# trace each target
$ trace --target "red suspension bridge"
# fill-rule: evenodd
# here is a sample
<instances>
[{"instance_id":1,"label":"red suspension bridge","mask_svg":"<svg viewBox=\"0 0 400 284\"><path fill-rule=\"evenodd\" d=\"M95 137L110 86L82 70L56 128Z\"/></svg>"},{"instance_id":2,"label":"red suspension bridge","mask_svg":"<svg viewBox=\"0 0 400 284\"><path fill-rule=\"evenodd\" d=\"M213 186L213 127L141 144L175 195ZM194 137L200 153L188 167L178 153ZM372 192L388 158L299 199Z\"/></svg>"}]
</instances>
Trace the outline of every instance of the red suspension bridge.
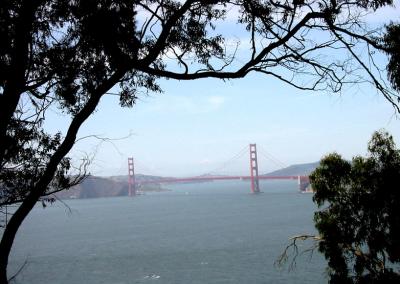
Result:
<instances>
[{"instance_id":1,"label":"red suspension bridge","mask_svg":"<svg viewBox=\"0 0 400 284\"><path fill-rule=\"evenodd\" d=\"M135 179L135 166L133 157L128 158L128 180L129 196L135 196L139 187L144 184L155 184L178 183L203 182L225 180L250 180L250 185L251 193L260 193L260 189L259 180L297 180L298 182L299 190L302 192L306 191L309 186L309 177L304 175L289 175L283 176L263 175L259 175L258 169L257 148L256 144L249 144L250 175L204 175L191 177L175 178L162 178L148 179L139 181Z\"/></svg>"}]
</instances>

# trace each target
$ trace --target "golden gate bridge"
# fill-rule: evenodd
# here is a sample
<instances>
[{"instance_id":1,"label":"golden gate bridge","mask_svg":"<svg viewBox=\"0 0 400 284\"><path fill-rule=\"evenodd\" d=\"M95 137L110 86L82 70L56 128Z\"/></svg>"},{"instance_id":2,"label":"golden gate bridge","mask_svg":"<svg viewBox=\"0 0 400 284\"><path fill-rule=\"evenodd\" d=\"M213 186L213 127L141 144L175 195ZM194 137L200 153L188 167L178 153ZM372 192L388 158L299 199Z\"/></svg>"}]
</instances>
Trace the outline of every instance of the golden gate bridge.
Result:
<instances>
[{"instance_id":1,"label":"golden gate bridge","mask_svg":"<svg viewBox=\"0 0 400 284\"><path fill-rule=\"evenodd\" d=\"M305 192L309 186L309 177L306 175L259 175L258 167L257 148L256 144L249 144L249 153L250 175L205 175L189 177L174 178L170 177L150 179L139 181L135 178L135 172L134 157L128 157L128 192L129 196L135 196L137 193L140 186L144 184L156 184L202 182L212 181L231 180L249 180L251 193L260 193L260 187L259 180L298 180L299 192Z\"/></svg>"}]
</instances>

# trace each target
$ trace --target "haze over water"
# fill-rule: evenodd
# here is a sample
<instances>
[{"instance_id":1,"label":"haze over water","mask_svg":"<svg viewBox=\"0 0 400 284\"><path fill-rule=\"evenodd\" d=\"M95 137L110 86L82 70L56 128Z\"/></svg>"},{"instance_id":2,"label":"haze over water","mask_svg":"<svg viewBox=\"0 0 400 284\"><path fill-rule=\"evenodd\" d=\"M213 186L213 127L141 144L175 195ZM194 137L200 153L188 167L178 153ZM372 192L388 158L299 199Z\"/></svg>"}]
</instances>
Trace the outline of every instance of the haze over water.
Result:
<instances>
[{"instance_id":1,"label":"haze over water","mask_svg":"<svg viewBox=\"0 0 400 284\"><path fill-rule=\"evenodd\" d=\"M39 205L34 209L19 231L11 256L9 274L13 274L27 260L26 265L16 279L16 283L199 283L324 283L325 260L316 252L311 259L307 256L300 257L295 271L280 270L273 265L292 235L315 232L312 219L315 206L312 202L312 194L298 194L296 181L261 181L262 194L250 195L248 182L227 181L207 183L174 185L168 185L170 192L152 193L134 198L129 197L76 200L67 200L71 213L59 202L43 210Z\"/></svg>"}]
</instances>

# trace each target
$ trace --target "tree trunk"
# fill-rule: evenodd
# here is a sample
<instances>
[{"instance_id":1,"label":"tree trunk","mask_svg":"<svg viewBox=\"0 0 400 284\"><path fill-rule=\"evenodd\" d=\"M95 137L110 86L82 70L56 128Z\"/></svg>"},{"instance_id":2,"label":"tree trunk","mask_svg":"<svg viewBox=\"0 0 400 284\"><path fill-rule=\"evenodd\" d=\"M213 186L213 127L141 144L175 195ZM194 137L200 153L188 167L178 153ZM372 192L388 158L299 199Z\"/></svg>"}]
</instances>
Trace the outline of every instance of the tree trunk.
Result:
<instances>
[{"instance_id":1,"label":"tree trunk","mask_svg":"<svg viewBox=\"0 0 400 284\"><path fill-rule=\"evenodd\" d=\"M4 283L4 284L8 283L7 274L7 268L9 255L17 232L23 221L29 213L34 206L38 199L31 193L24 201L10 219L9 223L7 224L0 243L0 283Z\"/></svg>"}]
</instances>

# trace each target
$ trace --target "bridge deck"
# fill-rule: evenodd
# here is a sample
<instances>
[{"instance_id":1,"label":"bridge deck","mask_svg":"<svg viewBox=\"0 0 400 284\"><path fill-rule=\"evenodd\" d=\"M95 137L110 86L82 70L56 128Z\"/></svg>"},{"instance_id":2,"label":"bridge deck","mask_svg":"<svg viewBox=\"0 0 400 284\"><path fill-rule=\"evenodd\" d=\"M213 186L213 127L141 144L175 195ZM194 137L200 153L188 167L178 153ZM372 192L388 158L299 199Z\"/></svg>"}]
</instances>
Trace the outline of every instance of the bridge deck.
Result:
<instances>
[{"instance_id":1,"label":"bridge deck","mask_svg":"<svg viewBox=\"0 0 400 284\"><path fill-rule=\"evenodd\" d=\"M141 184L162 183L173 183L196 182L208 181L229 180L249 180L252 178L249 176L201 176L199 177L176 178L164 178L151 180L141 181L137 183ZM306 176L258 176L259 180L295 180L299 178L304 179L309 178Z\"/></svg>"}]
</instances>

